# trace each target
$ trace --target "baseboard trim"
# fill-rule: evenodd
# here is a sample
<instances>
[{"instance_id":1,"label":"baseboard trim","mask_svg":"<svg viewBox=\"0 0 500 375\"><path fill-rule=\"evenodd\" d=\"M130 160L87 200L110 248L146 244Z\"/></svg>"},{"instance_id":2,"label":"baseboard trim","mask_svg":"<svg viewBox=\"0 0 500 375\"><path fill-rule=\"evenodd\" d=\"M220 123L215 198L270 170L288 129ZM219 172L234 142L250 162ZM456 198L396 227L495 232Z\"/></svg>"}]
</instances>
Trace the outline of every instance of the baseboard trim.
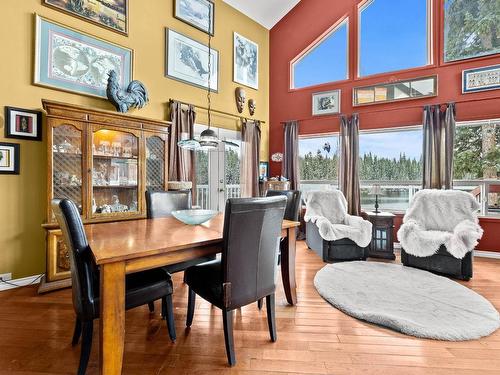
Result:
<instances>
[{"instance_id":1,"label":"baseboard trim","mask_svg":"<svg viewBox=\"0 0 500 375\"><path fill-rule=\"evenodd\" d=\"M9 280L5 282L0 281L0 291L3 291L29 285L35 285L39 283L41 278L43 274L39 274L41 275L35 275L22 278ZM14 284L16 285L11 285Z\"/></svg>"},{"instance_id":2,"label":"baseboard trim","mask_svg":"<svg viewBox=\"0 0 500 375\"><path fill-rule=\"evenodd\" d=\"M500 259L500 252L486 251L478 250L474 250L474 256L476 257L480 257L496 259Z\"/></svg>"}]
</instances>

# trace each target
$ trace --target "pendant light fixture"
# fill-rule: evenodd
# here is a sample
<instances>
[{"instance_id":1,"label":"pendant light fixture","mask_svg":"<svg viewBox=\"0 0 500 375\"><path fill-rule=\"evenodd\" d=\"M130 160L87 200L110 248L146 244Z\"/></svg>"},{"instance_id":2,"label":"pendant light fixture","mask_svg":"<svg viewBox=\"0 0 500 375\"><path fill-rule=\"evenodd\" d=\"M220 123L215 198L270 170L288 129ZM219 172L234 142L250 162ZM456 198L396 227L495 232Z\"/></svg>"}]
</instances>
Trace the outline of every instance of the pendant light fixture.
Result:
<instances>
[{"instance_id":1,"label":"pendant light fixture","mask_svg":"<svg viewBox=\"0 0 500 375\"><path fill-rule=\"evenodd\" d=\"M199 139L194 139L182 140L177 143L178 147L189 150L195 150L200 149L210 151L217 150L221 141L216 134L214 130L211 129L211 88L212 66L212 59L211 61L212 53L211 42L212 36L210 32L208 34L208 74L207 97L207 115L208 121L207 128L201 132ZM233 146L240 147L235 143L226 141L222 141ZM211 12L209 12L209 24L211 24Z\"/></svg>"}]
</instances>

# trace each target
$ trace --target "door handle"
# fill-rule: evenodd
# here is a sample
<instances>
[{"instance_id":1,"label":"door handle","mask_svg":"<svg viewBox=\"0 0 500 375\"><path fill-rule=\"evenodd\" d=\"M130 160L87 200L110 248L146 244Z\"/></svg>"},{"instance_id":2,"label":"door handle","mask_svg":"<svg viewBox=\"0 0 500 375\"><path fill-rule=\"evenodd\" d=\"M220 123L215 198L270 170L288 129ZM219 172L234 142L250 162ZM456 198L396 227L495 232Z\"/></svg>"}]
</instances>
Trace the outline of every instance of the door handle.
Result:
<instances>
[{"instance_id":1,"label":"door handle","mask_svg":"<svg viewBox=\"0 0 500 375\"><path fill-rule=\"evenodd\" d=\"M225 190L226 189L220 188L219 187L219 192L224 192Z\"/></svg>"}]
</instances>

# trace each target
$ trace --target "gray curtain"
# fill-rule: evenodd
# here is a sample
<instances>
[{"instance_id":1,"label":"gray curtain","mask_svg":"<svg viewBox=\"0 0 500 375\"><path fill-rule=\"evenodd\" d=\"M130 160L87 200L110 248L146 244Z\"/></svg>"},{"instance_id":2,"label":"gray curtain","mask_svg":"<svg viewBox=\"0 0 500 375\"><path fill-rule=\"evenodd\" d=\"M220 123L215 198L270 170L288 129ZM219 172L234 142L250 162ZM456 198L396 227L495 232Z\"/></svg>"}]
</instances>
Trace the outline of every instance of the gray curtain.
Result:
<instances>
[{"instance_id":1,"label":"gray curtain","mask_svg":"<svg viewBox=\"0 0 500 375\"><path fill-rule=\"evenodd\" d=\"M289 121L284 124L284 151L282 167L282 176L286 177L290 182L290 186L292 190L298 190L300 186L299 161L298 139L299 131L299 123L296 121Z\"/></svg>"},{"instance_id":2,"label":"gray curtain","mask_svg":"<svg viewBox=\"0 0 500 375\"><path fill-rule=\"evenodd\" d=\"M240 181L241 187L241 197L257 197L260 195L259 186L259 172L260 150L261 133L259 121L244 120L242 124L242 157Z\"/></svg>"},{"instance_id":3,"label":"gray curtain","mask_svg":"<svg viewBox=\"0 0 500 375\"><path fill-rule=\"evenodd\" d=\"M170 132L168 181L194 181L194 157L191 151L182 149L176 145L178 141L192 138L194 134L194 128L196 113L193 106L189 105L187 109L183 109L181 103L174 101L170 102L170 119L172 123Z\"/></svg>"},{"instance_id":4,"label":"gray curtain","mask_svg":"<svg viewBox=\"0 0 500 375\"><path fill-rule=\"evenodd\" d=\"M346 199L348 204L348 213L352 215L360 215L361 211L360 191L359 172L359 116L355 113L350 120L346 116L342 115L340 119L340 157L339 180L339 187Z\"/></svg>"},{"instance_id":5,"label":"gray curtain","mask_svg":"<svg viewBox=\"0 0 500 375\"><path fill-rule=\"evenodd\" d=\"M428 106L424 106L423 119L423 188L430 189L451 189L453 186L453 157L456 116L456 107L454 103L449 103L443 112L440 105Z\"/></svg>"}]
</instances>

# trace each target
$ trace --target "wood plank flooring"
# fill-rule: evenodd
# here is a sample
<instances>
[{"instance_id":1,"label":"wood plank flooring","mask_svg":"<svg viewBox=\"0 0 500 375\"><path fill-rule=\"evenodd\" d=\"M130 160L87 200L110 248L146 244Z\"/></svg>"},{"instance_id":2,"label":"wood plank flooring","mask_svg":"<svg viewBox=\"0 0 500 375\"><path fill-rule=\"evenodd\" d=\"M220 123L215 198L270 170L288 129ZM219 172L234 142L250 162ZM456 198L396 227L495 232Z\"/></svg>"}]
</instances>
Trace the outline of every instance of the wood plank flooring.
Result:
<instances>
[{"instance_id":1,"label":"wood plank flooring","mask_svg":"<svg viewBox=\"0 0 500 375\"><path fill-rule=\"evenodd\" d=\"M298 306L287 306L281 285L277 297L277 316L278 342L270 343L265 310L259 311L256 305L247 306L235 314L235 339L237 364L233 369L226 365L221 312L198 297L193 326L185 331L187 288L182 282L182 274L175 275L174 306L178 340L175 344L170 343L165 323L159 317L159 303L156 314L150 315L146 306L127 312L124 374L173 374L177 375L208 374L268 375L275 374L319 374L436 375L500 374L500 330L485 339L465 342L445 342L417 339L354 319L333 308L320 297L313 286L313 276L324 265L315 254L307 249L303 242L298 242L297 260ZM74 318L70 289L39 296L34 286L0 292L0 374L32 375L51 374L75 374L78 362L80 347L72 348L70 344ZM476 258L474 279L465 284L485 296L500 310L500 260ZM98 330L95 326L93 349L87 374L98 374Z\"/></svg>"}]
</instances>

